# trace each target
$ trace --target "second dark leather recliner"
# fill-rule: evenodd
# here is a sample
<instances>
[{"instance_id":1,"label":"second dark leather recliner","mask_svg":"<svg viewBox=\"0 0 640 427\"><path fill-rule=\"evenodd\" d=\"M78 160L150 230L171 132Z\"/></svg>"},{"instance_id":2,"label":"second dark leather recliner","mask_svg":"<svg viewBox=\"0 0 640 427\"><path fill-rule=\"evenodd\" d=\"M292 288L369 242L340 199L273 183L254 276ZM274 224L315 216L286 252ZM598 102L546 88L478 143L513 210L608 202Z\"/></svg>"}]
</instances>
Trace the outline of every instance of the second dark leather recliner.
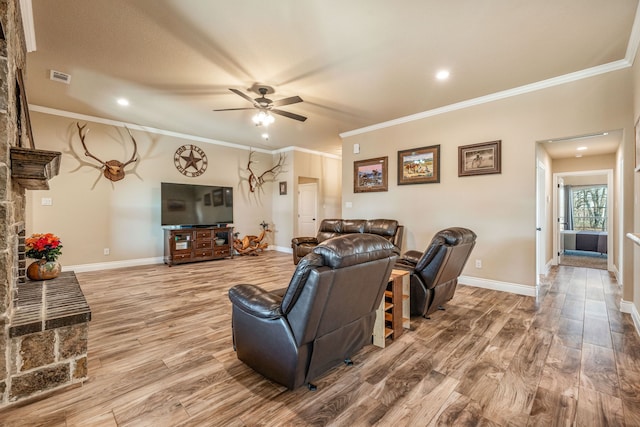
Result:
<instances>
[{"instance_id":1,"label":"second dark leather recliner","mask_svg":"<svg viewBox=\"0 0 640 427\"><path fill-rule=\"evenodd\" d=\"M440 231L435 235L427 248L423 253L415 250L407 251L397 262L395 268L407 270L411 272L410 287L410 303L412 316L428 316L453 297L460 275L475 245L476 235L473 231L460 227L452 227Z\"/></svg>"}]
</instances>

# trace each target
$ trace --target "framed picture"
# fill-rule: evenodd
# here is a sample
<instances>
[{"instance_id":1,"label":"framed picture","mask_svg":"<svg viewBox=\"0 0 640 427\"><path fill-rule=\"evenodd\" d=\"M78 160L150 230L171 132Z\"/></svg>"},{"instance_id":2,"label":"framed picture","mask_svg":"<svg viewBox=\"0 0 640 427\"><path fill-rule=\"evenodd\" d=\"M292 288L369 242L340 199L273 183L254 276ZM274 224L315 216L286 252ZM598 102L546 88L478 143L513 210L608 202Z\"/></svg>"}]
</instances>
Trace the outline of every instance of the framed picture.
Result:
<instances>
[{"instance_id":1,"label":"framed picture","mask_svg":"<svg viewBox=\"0 0 640 427\"><path fill-rule=\"evenodd\" d=\"M213 202L213 206L220 206L224 204L223 197L223 191L220 187L220 189L216 189L212 191Z\"/></svg>"},{"instance_id":2,"label":"framed picture","mask_svg":"<svg viewBox=\"0 0 640 427\"><path fill-rule=\"evenodd\" d=\"M279 182L279 194L282 195L286 195L287 193L287 182L285 181L281 181L283 182Z\"/></svg>"},{"instance_id":3,"label":"framed picture","mask_svg":"<svg viewBox=\"0 0 640 427\"><path fill-rule=\"evenodd\" d=\"M440 144L431 146L398 151L398 185L418 184L429 183L440 183Z\"/></svg>"},{"instance_id":4,"label":"framed picture","mask_svg":"<svg viewBox=\"0 0 640 427\"><path fill-rule=\"evenodd\" d=\"M458 176L469 176L489 174L497 174L501 173L501 140L458 147Z\"/></svg>"},{"instance_id":5,"label":"framed picture","mask_svg":"<svg viewBox=\"0 0 640 427\"><path fill-rule=\"evenodd\" d=\"M211 194L207 193L205 194L204 195L204 205L207 206L211 206Z\"/></svg>"},{"instance_id":6,"label":"framed picture","mask_svg":"<svg viewBox=\"0 0 640 427\"><path fill-rule=\"evenodd\" d=\"M359 161L354 161L354 193L388 191L388 181L387 177L388 171L388 157L383 157L375 158Z\"/></svg>"}]
</instances>

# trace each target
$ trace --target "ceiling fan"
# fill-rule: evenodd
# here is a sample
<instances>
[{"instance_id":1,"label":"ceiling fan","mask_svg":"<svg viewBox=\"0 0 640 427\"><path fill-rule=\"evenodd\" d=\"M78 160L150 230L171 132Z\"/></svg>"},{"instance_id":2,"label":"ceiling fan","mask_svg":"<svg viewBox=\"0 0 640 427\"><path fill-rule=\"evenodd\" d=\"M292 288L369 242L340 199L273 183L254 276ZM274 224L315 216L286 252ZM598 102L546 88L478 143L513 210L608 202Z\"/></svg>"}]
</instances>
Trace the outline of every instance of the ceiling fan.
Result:
<instances>
[{"instance_id":1,"label":"ceiling fan","mask_svg":"<svg viewBox=\"0 0 640 427\"><path fill-rule=\"evenodd\" d=\"M261 119L259 123L255 117L267 117L271 113L279 115L303 122L308 118L306 117L286 111L274 108L297 103L303 102L302 98L295 96L273 101L265 97L266 94L274 93L274 89L272 87L264 85L256 85L251 89L258 92L261 96L254 99L239 90L231 88L229 90L247 100L253 104L253 107L239 108L217 109L212 111L223 111L248 110L255 108L259 110L258 114L253 118L257 125L265 124Z\"/></svg>"}]
</instances>

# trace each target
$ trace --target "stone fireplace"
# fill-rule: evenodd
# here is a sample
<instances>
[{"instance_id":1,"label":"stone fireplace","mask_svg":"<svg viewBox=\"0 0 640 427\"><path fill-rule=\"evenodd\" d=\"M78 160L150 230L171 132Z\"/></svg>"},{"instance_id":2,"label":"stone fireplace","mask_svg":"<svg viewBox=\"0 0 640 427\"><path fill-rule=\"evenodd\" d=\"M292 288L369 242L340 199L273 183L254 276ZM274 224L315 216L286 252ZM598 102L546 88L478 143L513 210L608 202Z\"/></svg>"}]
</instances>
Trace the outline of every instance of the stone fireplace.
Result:
<instances>
[{"instance_id":1,"label":"stone fireplace","mask_svg":"<svg viewBox=\"0 0 640 427\"><path fill-rule=\"evenodd\" d=\"M79 383L87 379L87 348L88 328L91 312L73 272L63 272L59 278L48 281L32 281L25 279L25 213L26 191L30 189L48 189L48 180L58 172L60 153L37 150L32 137L22 71L26 62L26 49L18 0L0 0L0 407Z\"/></svg>"}]
</instances>

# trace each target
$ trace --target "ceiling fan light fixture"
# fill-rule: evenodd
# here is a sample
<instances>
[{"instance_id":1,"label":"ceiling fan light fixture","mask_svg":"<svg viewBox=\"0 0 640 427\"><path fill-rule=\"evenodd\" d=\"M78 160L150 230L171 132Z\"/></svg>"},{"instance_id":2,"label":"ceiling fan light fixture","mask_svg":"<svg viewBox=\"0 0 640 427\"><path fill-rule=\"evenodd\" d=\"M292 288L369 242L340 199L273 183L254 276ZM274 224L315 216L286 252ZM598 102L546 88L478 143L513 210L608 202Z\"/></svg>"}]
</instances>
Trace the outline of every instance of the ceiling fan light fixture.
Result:
<instances>
[{"instance_id":1,"label":"ceiling fan light fixture","mask_svg":"<svg viewBox=\"0 0 640 427\"><path fill-rule=\"evenodd\" d=\"M252 119L255 125L258 126L268 126L274 122L275 120L273 116L268 112L263 110L260 110L259 112L254 115Z\"/></svg>"}]
</instances>

